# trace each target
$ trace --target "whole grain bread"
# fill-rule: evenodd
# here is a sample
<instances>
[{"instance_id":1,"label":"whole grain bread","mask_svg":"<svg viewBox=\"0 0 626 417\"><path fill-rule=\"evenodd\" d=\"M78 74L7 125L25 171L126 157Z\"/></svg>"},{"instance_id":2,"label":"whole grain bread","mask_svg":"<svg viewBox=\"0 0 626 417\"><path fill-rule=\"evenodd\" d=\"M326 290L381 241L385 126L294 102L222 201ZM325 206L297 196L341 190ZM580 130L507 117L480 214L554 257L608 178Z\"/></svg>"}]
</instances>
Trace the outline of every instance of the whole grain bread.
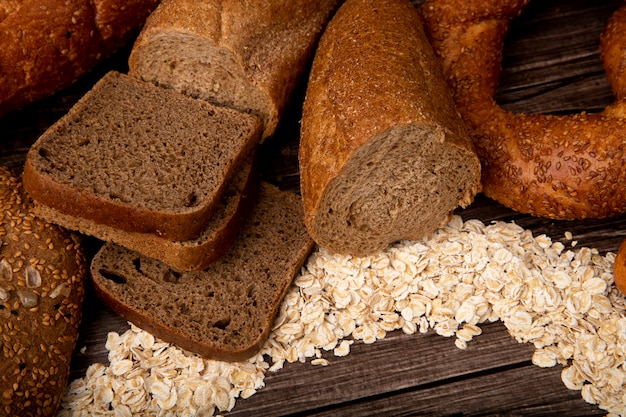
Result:
<instances>
[{"instance_id":1,"label":"whole grain bread","mask_svg":"<svg viewBox=\"0 0 626 417\"><path fill-rule=\"evenodd\" d=\"M200 236L218 207L226 185L257 146L262 124L257 117L213 105L133 78L117 72L109 72L62 118L44 133L28 151L24 169L24 185L35 202L67 215L83 218L94 222L130 232L155 234L170 240L189 240Z\"/></svg>"},{"instance_id":2,"label":"whole grain bread","mask_svg":"<svg viewBox=\"0 0 626 417\"><path fill-rule=\"evenodd\" d=\"M79 236L33 216L32 203L23 188L19 175L5 167L0 167L0 202L2 219L0 226L0 336L0 416L54 416L69 376L71 355L76 343L84 295L84 282L87 272L87 265Z\"/></svg>"},{"instance_id":3,"label":"whole grain bread","mask_svg":"<svg viewBox=\"0 0 626 417\"><path fill-rule=\"evenodd\" d=\"M119 48L132 41L148 16L157 6L159 0L74 0L70 1L34 0L7 1L0 1L0 115L24 106L67 87Z\"/></svg>"},{"instance_id":4,"label":"whole grain bread","mask_svg":"<svg viewBox=\"0 0 626 417\"><path fill-rule=\"evenodd\" d=\"M302 191L306 225L314 241L332 251L357 255L366 255L379 251L396 240L421 238L446 222L456 207L469 205L480 188L480 164L464 125L456 111L438 62L426 38L416 8L407 0L347 0L339 9L323 34L313 62L303 110L299 156Z\"/></svg>"},{"instance_id":5,"label":"whole grain bread","mask_svg":"<svg viewBox=\"0 0 626 417\"><path fill-rule=\"evenodd\" d=\"M126 248L140 253L145 256L157 259L174 268L187 271L202 270L225 254L232 245L238 232L241 228L255 203L258 192L259 178L256 172L254 158L250 158L242 167L228 185L225 192L220 201L218 210L211 218L205 229L198 238L185 241L172 241L150 233L138 233L128 232L97 223L83 218L66 215L46 206L39 204L34 208L34 212L44 218L54 219L56 223L68 229L79 231L84 234L93 236L101 240L118 244Z\"/></svg>"},{"instance_id":6,"label":"whole grain bread","mask_svg":"<svg viewBox=\"0 0 626 417\"><path fill-rule=\"evenodd\" d=\"M97 293L112 309L136 325L164 340L206 357L231 361L244 360L257 352L265 341L271 329L275 315L295 275L303 264L313 245L302 220L303 213L299 196L279 189L262 182L257 206L229 252L202 272L180 272L160 262L108 242L95 256L91 265L91 276Z\"/></svg>"},{"instance_id":7,"label":"whole grain bread","mask_svg":"<svg viewBox=\"0 0 626 417\"><path fill-rule=\"evenodd\" d=\"M308 65L322 30L339 3L339 0L269 0L235 1L213 0L199 2L195 0L164 0L149 18L134 45L129 60L130 74L186 94L257 115L264 120L264 139L273 133L296 84Z\"/></svg>"}]
</instances>

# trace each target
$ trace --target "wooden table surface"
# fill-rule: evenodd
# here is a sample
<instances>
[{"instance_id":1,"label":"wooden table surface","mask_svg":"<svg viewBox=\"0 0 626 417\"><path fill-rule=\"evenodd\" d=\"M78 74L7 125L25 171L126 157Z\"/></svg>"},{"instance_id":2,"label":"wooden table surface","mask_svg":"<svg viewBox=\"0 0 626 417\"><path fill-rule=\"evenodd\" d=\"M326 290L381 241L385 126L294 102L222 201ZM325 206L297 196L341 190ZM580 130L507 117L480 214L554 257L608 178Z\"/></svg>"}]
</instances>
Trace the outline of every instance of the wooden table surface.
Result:
<instances>
[{"instance_id":1,"label":"wooden table surface","mask_svg":"<svg viewBox=\"0 0 626 417\"><path fill-rule=\"evenodd\" d=\"M277 373L269 373L265 380L266 386L249 399L240 400L229 415L273 416L300 413L308 415L413 415L458 416L498 415L517 416L581 416L604 415L603 411L583 401L579 392L566 389L560 378L561 367L539 368L531 364L532 346L516 343L500 322L482 325L483 333L472 341L466 351L455 348L454 339L438 336L433 333L408 335L398 332L389 333L386 338L370 345L356 342L348 356L339 358L329 354L330 365L325 367L302 363L289 364ZM514 21L505 49L504 69L497 98L503 106L513 111L563 114L583 111L598 112L613 100L599 60L599 35L610 14L620 5L620 1L560 0L533 1L523 16ZM0 119L0 163L20 167L28 147L48 126L60 117L109 69L125 71L128 47L64 92ZM564 231L571 231L579 246L596 247L602 252L615 251L626 234L626 215L604 220L554 221L518 214L480 195L471 207L457 212L465 219L513 221L537 234L544 233L556 240L564 240ZM297 169L298 123L303 91L303 86L297 92L277 133L263 147L263 176L286 189L297 191L299 186ZM73 365L71 378L82 377L88 365L95 362L108 363L104 342L109 331L122 332L128 328L127 322L105 308L89 290Z\"/></svg>"}]
</instances>

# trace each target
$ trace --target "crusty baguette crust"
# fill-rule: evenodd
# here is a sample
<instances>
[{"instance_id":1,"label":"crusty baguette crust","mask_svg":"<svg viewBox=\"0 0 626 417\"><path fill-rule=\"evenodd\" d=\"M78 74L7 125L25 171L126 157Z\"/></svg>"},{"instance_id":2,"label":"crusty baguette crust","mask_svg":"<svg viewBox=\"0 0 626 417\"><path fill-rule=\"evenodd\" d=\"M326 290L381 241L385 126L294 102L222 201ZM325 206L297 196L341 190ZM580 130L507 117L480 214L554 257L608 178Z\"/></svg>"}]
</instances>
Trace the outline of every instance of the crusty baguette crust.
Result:
<instances>
[{"instance_id":1,"label":"crusty baguette crust","mask_svg":"<svg viewBox=\"0 0 626 417\"><path fill-rule=\"evenodd\" d=\"M336 252L364 255L374 253L395 240L420 238L449 219L449 214L458 206L470 204L479 188L480 166L464 126L453 105L452 98L435 57L422 29L417 11L410 2L403 0L384 1L348 0L339 9L323 34L313 62L303 110L299 158L305 222L313 238L318 244ZM453 153L459 165L449 166ZM436 152L446 157L447 161L437 161ZM459 177L458 183L439 179ZM441 184L447 181L450 190L442 189ZM443 196L437 202L436 192Z\"/></svg>"},{"instance_id":2,"label":"crusty baguette crust","mask_svg":"<svg viewBox=\"0 0 626 417\"><path fill-rule=\"evenodd\" d=\"M516 114L504 110L493 99L499 78L504 40L511 21L522 12L529 0L469 0L460 8L455 0L429 0L420 8L425 28L432 44L441 60L445 75L454 92L455 102L470 131L483 166L482 187L486 195L517 211L548 218L567 220L609 217L626 211L626 108L624 101L626 78L624 56L626 29L626 5L617 11L602 36L603 59L609 81L617 97L617 101L599 114L582 113L562 116L538 114Z\"/></svg>"},{"instance_id":3,"label":"crusty baguette crust","mask_svg":"<svg viewBox=\"0 0 626 417\"><path fill-rule=\"evenodd\" d=\"M164 0L150 17L135 43L129 59L129 74L143 79L221 104L227 105L243 111L250 111L265 120L263 139L272 134L297 82L307 67L321 32L340 0L260 0L246 1L214 0L199 2L195 0ZM242 90L245 83L247 91L243 100L255 95L259 102L250 108L250 103L224 102L219 97L222 89ZM228 75L224 80L212 78L209 74L220 65ZM183 68L190 63L197 64L192 74ZM154 49L151 45L161 41L171 43L167 49L164 44ZM194 42L195 50L185 49L190 42ZM218 55L226 56L225 63L217 61ZM219 84L235 83L241 85L227 86ZM185 83L181 78L189 78Z\"/></svg>"},{"instance_id":4,"label":"crusty baguette crust","mask_svg":"<svg viewBox=\"0 0 626 417\"><path fill-rule=\"evenodd\" d=\"M33 205L24 190L17 174L4 167L0 167L0 206L2 210L0 265L0 332L3 336L0 340L0 393L0 416L54 416L69 377L71 357L77 339L82 307L87 264L79 236L34 216L32 212Z\"/></svg>"},{"instance_id":5,"label":"crusty baguette crust","mask_svg":"<svg viewBox=\"0 0 626 417\"><path fill-rule=\"evenodd\" d=\"M48 0L3 1L0 6L0 116L12 110L17 109L67 87L105 58L131 40L148 16L158 4L158 0L74 0L70 1Z\"/></svg>"}]
</instances>

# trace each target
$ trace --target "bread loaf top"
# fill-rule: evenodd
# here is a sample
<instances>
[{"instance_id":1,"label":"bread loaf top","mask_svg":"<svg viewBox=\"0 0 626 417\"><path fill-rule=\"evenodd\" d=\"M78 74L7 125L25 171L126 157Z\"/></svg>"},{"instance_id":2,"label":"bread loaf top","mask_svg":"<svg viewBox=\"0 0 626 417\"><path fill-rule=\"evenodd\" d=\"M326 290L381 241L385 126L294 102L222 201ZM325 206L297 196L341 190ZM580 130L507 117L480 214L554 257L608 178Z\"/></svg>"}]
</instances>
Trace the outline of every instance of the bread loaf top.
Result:
<instances>
[{"instance_id":1,"label":"bread loaf top","mask_svg":"<svg viewBox=\"0 0 626 417\"><path fill-rule=\"evenodd\" d=\"M66 115L43 134L28 152L24 170L24 184L33 199L60 212L131 232L152 233L171 240L188 240L197 237L205 228L216 209L227 184L258 144L261 127L259 118L217 106L112 71L96 84Z\"/></svg>"},{"instance_id":2,"label":"bread loaf top","mask_svg":"<svg viewBox=\"0 0 626 417\"><path fill-rule=\"evenodd\" d=\"M264 139L272 134L296 84L306 68L323 28L340 1L336 0L270 0L234 1L212 0L200 2L193 0L164 0L150 17L135 43L129 59L130 74L186 94L257 115L264 120Z\"/></svg>"},{"instance_id":3,"label":"bread loaf top","mask_svg":"<svg viewBox=\"0 0 626 417\"><path fill-rule=\"evenodd\" d=\"M71 355L76 342L84 294L84 282L87 266L79 236L33 216L32 211L32 202L28 197L17 174L4 167L0 167L0 204L2 217L0 227L0 330L1 336L0 383L0 414L10 416L54 416L69 375Z\"/></svg>"},{"instance_id":4,"label":"bread loaf top","mask_svg":"<svg viewBox=\"0 0 626 417\"><path fill-rule=\"evenodd\" d=\"M396 240L420 238L446 222L454 208L470 204L480 187L480 164L465 126L457 113L441 69L424 33L417 10L408 0L347 0L338 10L322 36L313 62L303 109L299 158L305 221L314 241L332 251L357 255L366 255L379 251Z\"/></svg>"},{"instance_id":5,"label":"bread loaf top","mask_svg":"<svg viewBox=\"0 0 626 417\"><path fill-rule=\"evenodd\" d=\"M38 100L69 86L98 63L131 40L148 16L158 4L159 0L76 0L60 2L43 2L39 0L0 1L0 115Z\"/></svg>"},{"instance_id":6,"label":"bread loaf top","mask_svg":"<svg viewBox=\"0 0 626 417\"><path fill-rule=\"evenodd\" d=\"M106 244L94 258L90 269L96 291L111 308L136 325L169 342L206 357L231 361L243 360L255 354L266 340L273 325L275 315L294 277L310 252L313 244L302 221L302 208L299 196L279 189L269 184L262 183L258 203L229 252L205 270L197 272L181 272L153 259L112 244Z\"/></svg>"}]
</instances>

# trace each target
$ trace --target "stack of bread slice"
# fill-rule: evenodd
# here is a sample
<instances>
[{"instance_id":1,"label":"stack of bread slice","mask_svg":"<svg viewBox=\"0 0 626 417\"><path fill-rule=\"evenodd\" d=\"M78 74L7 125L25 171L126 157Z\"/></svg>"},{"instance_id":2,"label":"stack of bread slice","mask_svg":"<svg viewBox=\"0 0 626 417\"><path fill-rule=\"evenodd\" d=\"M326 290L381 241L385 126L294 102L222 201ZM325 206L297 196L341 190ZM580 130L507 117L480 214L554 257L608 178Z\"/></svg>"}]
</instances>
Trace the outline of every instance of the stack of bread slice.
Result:
<instances>
[{"instance_id":1,"label":"stack of bread slice","mask_svg":"<svg viewBox=\"0 0 626 417\"><path fill-rule=\"evenodd\" d=\"M49 221L105 241L91 263L91 278L97 293L114 311L161 338L208 357L239 361L254 354L266 339L279 306L291 282L314 245L304 225L301 197L260 181L255 169L257 148L271 134L310 58L323 28L339 2L335 0L308 1L236 2L165 0L149 19L132 52L129 75L110 71L70 111L39 138L28 153L23 173L24 185L35 204L36 214Z\"/></svg>"}]
</instances>

